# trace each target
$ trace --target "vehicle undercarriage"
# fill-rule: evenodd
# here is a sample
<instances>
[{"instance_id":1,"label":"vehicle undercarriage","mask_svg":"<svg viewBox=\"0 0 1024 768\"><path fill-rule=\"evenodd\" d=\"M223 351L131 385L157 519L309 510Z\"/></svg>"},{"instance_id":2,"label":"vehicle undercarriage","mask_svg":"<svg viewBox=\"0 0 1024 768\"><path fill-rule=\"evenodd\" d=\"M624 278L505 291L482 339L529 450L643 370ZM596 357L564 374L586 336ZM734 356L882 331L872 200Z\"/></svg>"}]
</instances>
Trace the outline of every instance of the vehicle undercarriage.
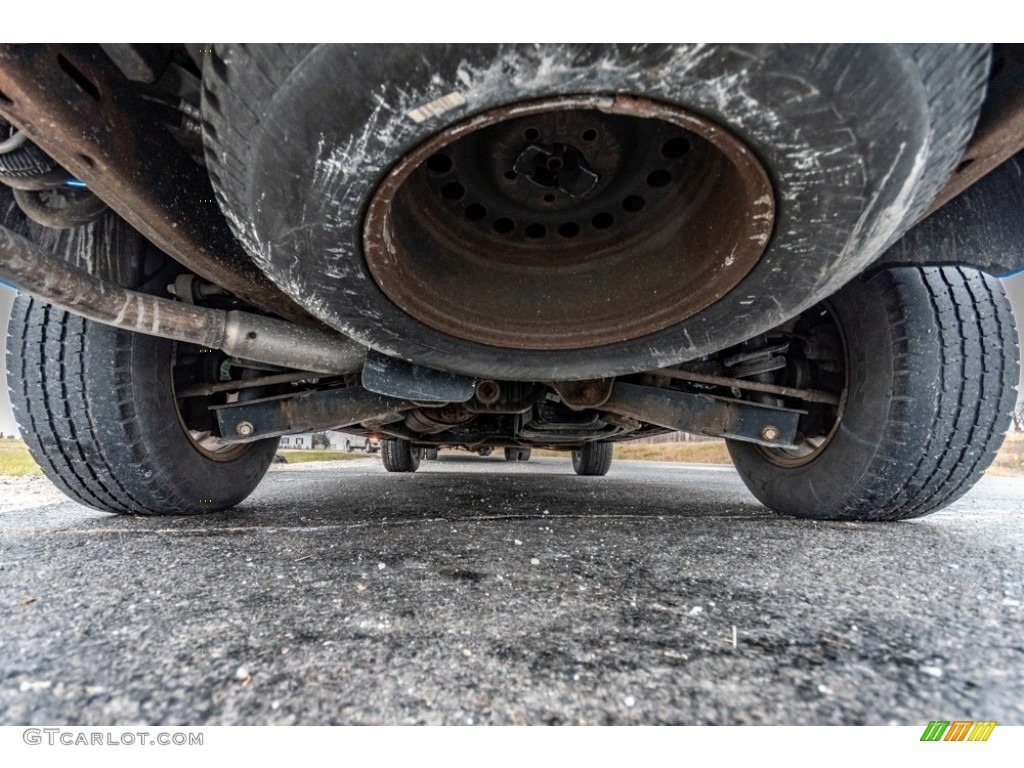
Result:
<instances>
[{"instance_id":1,"label":"vehicle undercarriage","mask_svg":"<svg viewBox=\"0 0 1024 768\"><path fill-rule=\"evenodd\" d=\"M333 428L381 441L385 468L408 473L440 446L503 451L508 460L525 460L533 447L570 451L578 475L605 475L614 444L678 430L726 439L738 471L757 498L780 513L827 519L903 519L936 511L966 492L991 462L1010 417L1018 371L1013 318L997 277L1024 267L1024 53L1021 46L194 45L189 44L0 46L0 278L20 288L8 341L8 372L18 421L41 468L73 499L110 512L177 514L223 509L244 500L263 476L282 435Z\"/></svg>"}]
</instances>

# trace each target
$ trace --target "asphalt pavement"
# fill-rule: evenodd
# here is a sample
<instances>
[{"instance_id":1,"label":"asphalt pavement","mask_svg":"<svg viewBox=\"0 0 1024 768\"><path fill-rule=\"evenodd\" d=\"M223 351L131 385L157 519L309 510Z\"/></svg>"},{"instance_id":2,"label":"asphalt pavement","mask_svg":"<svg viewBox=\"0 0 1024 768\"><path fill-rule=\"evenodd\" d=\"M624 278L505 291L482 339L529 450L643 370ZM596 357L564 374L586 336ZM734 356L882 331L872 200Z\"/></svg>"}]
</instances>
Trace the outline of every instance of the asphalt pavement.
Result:
<instances>
[{"instance_id":1,"label":"asphalt pavement","mask_svg":"<svg viewBox=\"0 0 1024 768\"><path fill-rule=\"evenodd\" d=\"M923 724L936 718L1024 723L1024 479L988 478L955 506L923 520L892 524L824 523L777 518L751 498L731 468L619 461L606 478L575 477L567 459L538 458L528 463L444 455L412 475L387 475L377 459L275 466L257 492L236 510L195 518L114 517L75 505L42 479L0 478L0 724L134 725L401 723L488 724Z\"/></svg>"}]
</instances>

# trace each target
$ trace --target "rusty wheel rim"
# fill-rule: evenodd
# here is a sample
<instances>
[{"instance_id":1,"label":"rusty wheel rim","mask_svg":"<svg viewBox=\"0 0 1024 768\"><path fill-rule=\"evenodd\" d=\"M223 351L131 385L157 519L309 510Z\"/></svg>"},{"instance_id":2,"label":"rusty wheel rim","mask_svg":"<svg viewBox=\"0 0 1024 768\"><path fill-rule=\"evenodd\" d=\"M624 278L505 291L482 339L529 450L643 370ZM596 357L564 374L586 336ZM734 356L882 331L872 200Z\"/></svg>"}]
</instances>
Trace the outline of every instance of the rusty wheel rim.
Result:
<instances>
[{"instance_id":1,"label":"rusty wheel rim","mask_svg":"<svg viewBox=\"0 0 1024 768\"><path fill-rule=\"evenodd\" d=\"M170 382L175 411L179 425L194 449L207 458L219 462L234 461L249 448L249 444L224 442L216 433L216 421L208 407L213 402L211 397L191 398L184 400L175 393L190 384L215 382L217 378L209 368L197 363L195 354L180 354L183 345L179 342L173 342ZM207 359L200 354L201 361Z\"/></svg>"},{"instance_id":2,"label":"rusty wheel rim","mask_svg":"<svg viewBox=\"0 0 1024 768\"><path fill-rule=\"evenodd\" d=\"M827 427L816 429L813 436L798 432L799 441L792 448L778 448L759 445L758 449L767 460L778 466L790 469L804 466L813 462L823 454L838 433L845 411L849 393L850 359L846 335L830 302L826 301L807 310L802 316L796 327L797 334L805 330L801 326L804 318L817 316L827 321L834 336L830 345L832 352L832 362L839 367L830 373L818 373L813 387L839 394L839 402L835 406L817 403L807 403L808 413L801 419L801 423L812 415L811 410L820 411L812 414Z\"/></svg>"},{"instance_id":3,"label":"rusty wheel rim","mask_svg":"<svg viewBox=\"0 0 1024 768\"><path fill-rule=\"evenodd\" d=\"M461 339L499 347L542 350L587 348L641 337L686 320L727 294L752 270L768 244L776 211L769 177L753 154L735 137L707 120L679 108L647 100L622 97L562 97L487 111L440 133L403 158L378 187L368 207L364 230L364 250L368 268L381 291L402 310L431 328Z\"/></svg>"}]
</instances>

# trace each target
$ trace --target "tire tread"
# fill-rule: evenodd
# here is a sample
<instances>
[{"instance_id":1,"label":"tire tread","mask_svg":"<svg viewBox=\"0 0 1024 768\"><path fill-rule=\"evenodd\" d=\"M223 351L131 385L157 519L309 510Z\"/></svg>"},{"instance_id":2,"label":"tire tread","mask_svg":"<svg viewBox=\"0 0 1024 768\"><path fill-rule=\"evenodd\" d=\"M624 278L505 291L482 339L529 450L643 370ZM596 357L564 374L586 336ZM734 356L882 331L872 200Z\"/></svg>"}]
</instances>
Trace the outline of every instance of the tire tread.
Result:
<instances>
[{"instance_id":1,"label":"tire tread","mask_svg":"<svg viewBox=\"0 0 1024 768\"><path fill-rule=\"evenodd\" d=\"M409 442L405 440L388 438L381 441L381 454L383 465L388 472L401 473L408 473L415 472L419 467L419 458L414 452L415 450Z\"/></svg>"},{"instance_id":2,"label":"tire tread","mask_svg":"<svg viewBox=\"0 0 1024 768\"><path fill-rule=\"evenodd\" d=\"M862 316L848 318L851 333L863 333L878 323L889 331L891 369L872 371L874 377L892 377L882 403L847 402L847 408L878 408L882 418L873 421L873 451L865 463L848 466L838 457L854 455L838 453L829 466L838 464L851 473L840 482L833 470L815 469L819 460L792 470L778 468L750 447L730 442L729 449L744 480L762 501L781 512L822 519L861 520L901 520L928 515L958 500L977 482L996 456L1008 427L1016 397L1019 350L1011 308L998 279L977 270L961 267L901 267L881 271L848 287L848 313L862 312ZM818 508L799 499L804 487L822 507ZM823 498L816 490L831 484L840 489ZM870 296L880 297L873 305Z\"/></svg>"},{"instance_id":3,"label":"tire tread","mask_svg":"<svg viewBox=\"0 0 1024 768\"><path fill-rule=\"evenodd\" d=\"M226 492L221 505L204 506L194 497L198 489L171 471L154 471L168 461L166 446L155 436L146 437L140 425L141 408L152 407L145 391L138 389L133 364L134 334L97 325L23 294L15 299L9 329L6 361L13 409L30 453L48 479L74 501L102 511L125 514L179 514L212 511L232 505L248 494L263 472L251 473L265 459L268 466L276 440L247 451L238 475L225 467L219 479Z\"/></svg>"},{"instance_id":4,"label":"tire tread","mask_svg":"<svg viewBox=\"0 0 1024 768\"><path fill-rule=\"evenodd\" d=\"M585 444L579 449L573 451L573 467L577 475L586 476L602 476L607 474L612 464L614 444L610 442L590 442Z\"/></svg>"}]
</instances>

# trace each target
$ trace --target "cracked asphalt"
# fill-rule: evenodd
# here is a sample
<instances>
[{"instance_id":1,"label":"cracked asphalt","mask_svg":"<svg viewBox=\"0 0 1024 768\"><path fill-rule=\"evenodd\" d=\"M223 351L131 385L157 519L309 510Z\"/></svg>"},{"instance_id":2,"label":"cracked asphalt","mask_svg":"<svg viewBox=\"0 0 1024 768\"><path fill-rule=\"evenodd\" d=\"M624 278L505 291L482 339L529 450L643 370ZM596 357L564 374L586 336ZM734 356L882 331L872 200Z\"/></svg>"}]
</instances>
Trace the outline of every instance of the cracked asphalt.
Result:
<instances>
[{"instance_id":1,"label":"cracked asphalt","mask_svg":"<svg viewBox=\"0 0 1024 768\"><path fill-rule=\"evenodd\" d=\"M1024 479L988 478L950 509L918 521L894 524L820 523L776 518L750 497L731 468L619 461L606 478L577 478L566 459L539 458L525 464L444 454L414 475L386 475L377 459L273 467L257 492L237 510L196 518L121 518L94 512L66 500L44 479L0 478L0 724L133 725L388 723L501 724L922 724L932 719L990 719L1024 725Z\"/></svg>"}]
</instances>

